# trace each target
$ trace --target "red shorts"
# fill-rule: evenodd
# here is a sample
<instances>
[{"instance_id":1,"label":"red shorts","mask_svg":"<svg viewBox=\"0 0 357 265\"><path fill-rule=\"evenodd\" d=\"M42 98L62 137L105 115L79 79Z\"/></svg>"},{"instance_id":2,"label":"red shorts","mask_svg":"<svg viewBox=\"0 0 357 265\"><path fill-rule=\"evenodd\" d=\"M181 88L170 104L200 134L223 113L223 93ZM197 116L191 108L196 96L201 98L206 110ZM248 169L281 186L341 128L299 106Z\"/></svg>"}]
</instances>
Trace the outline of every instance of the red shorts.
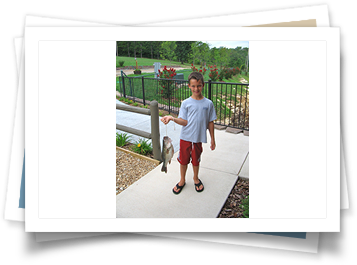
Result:
<instances>
[{"instance_id":1,"label":"red shorts","mask_svg":"<svg viewBox=\"0 0 357 265\"><path fill-rule=\"evenodd\" d=\"M190 158L192 158L191 162L193 166L198 166L200 161L200 157L203 150L201 141L200 143L194 143L180 139L180 147L179 154L177 159L181 165L186 165L190 163Z\"/></svg>"}]
</instances>

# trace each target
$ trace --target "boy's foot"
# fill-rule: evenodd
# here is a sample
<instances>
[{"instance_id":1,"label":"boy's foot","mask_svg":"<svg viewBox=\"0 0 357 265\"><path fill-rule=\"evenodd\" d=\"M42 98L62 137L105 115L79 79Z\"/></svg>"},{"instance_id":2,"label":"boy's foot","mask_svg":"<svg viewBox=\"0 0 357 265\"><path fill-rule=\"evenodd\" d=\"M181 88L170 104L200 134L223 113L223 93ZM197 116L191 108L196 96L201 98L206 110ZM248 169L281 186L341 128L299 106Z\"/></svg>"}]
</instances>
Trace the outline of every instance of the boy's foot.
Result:
<instances>
[{"instance_id":1,"label":"boy's foot","mask_svg":"<svg viewBox=\"0 0 357 265\"><path fill-rule=\"evenodd\" d=\"M175 187L173 189L173 193L175 194L179 194L182 190L185 185L185 183L182 185L180 186L179 184L181 183L177 183Z\"/></svg>"},{"instance_id":2,"label":"boy's foot","mask_svg":"<svg viewBox=\"0 0 357 265\"><path fill-rule=\"evenodd\" d=\"M197 184L195 180L194 179L195 185L194 183L196 191L198 192L202 192L204 189L204 187L200 179L198 179Z\"/></svg>"}]
</instances>

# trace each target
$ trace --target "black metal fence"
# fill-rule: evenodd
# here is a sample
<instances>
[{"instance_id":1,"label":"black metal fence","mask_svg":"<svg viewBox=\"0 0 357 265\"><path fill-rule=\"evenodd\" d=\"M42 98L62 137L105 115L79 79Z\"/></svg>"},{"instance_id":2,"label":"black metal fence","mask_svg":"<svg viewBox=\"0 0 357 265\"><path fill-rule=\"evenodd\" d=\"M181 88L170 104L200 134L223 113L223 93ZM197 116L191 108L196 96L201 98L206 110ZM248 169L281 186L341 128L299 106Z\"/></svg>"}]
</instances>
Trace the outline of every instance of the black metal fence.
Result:
<instances>
[{"instance_id":1,"label":"black metal fence","mask_svg":"<svg viewBox=\"0 0 357 265\"><path fill-rule=\"evenodd\" d=\"M177 80L143 77L137 77L117 76L116 84L116 88L120 96L142 104L147 105L153 100L159 101L159 109L165 110L171 113L178 114L182 101L192 95L187 80ZM202 92L203 96L209 99L213 102L217 116L215 124L247 130L249 130L249 83L237 83L215 82L210 80L205 82Z\"/></svg>"}]
</instances>

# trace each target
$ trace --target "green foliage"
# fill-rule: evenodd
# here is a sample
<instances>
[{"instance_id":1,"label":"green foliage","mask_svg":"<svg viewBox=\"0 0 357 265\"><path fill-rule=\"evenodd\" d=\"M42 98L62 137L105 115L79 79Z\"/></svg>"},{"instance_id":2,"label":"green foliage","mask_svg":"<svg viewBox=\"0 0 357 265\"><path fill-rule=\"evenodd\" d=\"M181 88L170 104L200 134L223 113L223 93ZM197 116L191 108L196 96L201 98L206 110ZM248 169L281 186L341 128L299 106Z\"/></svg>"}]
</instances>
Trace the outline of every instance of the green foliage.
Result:
<instances>
[{"instance_id":1,"label":"green foliage","mask_svg":"<svg viewBox=\"0 0 357 265\"><path fill-rule=\"evenodd\" d=\"M249 218L249 196L247 196L245 200L244 198L242 201L242 204L240 206L243 210L243 217L245 218Z\"/></svg>"},{"instance_id":2,"label":"green foliage","mask_svg":"<svg viewBox=\"0 0 357 265\"><path fill-rule=\"evenodd\" d=\"M232 48L220 47L218 48L214 47L210 48L208 43L200 41L131 41L117 41L117 55L120 60L121 61L125 60L125 65L135 67L135 62L134 57L136 56L139 65L151 65L155 62L167 58L168 61L177 59L176 64L190 63L197 64L215 64L220 68L224 67L233 68L238 66L241 70L243 64L249 66L249 62L246 63L249 49L240 47ZM168 62L162 62L162 64L168 64ZM143 60L150 60L144 63ZM117 68L119 64L117 60Z\"/></svg>"},{"instance_id":3,"label":"green foliage","mask_svg":"<svg viewBox=\"0 0 357 265\"><path fill-rule=\"evenodd\" d=\"M194 72L200 72L204 77L205 75L207 70L206 67L205 67L201 65L198 70L195 65L192 63L191 66L191 71Z\"/></svg>"},{"instance_id":4,"label":"green foliage","mask_svg":"<svg viewBox=\"0 0 357 265\"><path fill-rule=\"evenodd\" d=\"M161 72L159 69L159 75L160 81L159 79L159 84L162 88L160 92L162 94L163 98L169 98L175 88L175 86L174 82L167 80L167 79L173 79L176 74L176 70L173 68L171 68L167 69L166 64ZM166 80L160 80L162 79L166 79Z\"/></svg>"},{"instance_id":5,"label":"green foliage","mask_svg":"<svg viewBox=\"0 0 357 265\"><path fill-rule=\"evenodd\" d=\"M175 50L177 46L175 42L176 41L166 41L161 44L161 53L160 53L162 58L170 60L170 63L171 65L171 61L174 59L175 55Z\"/></svg>"},{"instance_id":6,"label":"green foliage","mask_svg":"<svg viewBox=\"0 0 357 265\"><path fill-rule=\"evenodd\" d=\"M135 102L134 101L133 106L138 106L138 104L139 103Z\"/></svg>"},{"instance_id":7,"label":"green foliage","mask_svg":"<svg viewBox=\"0 0 357 265\"><path fill-rule=\"evenodd\" d=\"M152 147L151 143L147 142L150 140L139 139L141 140L136 141L134 146L132 147L132 151L136 152L137 153L142 155L146 155L150 153L152 153L153 148Z\"/></svg>"},{"instance_id":8,"label":"green foliage","mask_svg":"<svg viewBox=\"0 0 357 265\"><path fill-rule=\"evenodd\" d=\"M176 43L177 47L176 47L175 51L177 58L177 60L181 62L182 65L184 62L188 62L188 58L191 51L191 44L194 42L192 41L176 41Z\"/></svg>"},{"instance_id":9,"label":"green foliage","mask_svg":"<svg viewBox=\"0 0 357 265\"><path fill-rule=\"evenodd\" d=\"M212 81L217 81L218 77L218 68L217 70L216 65L211 65L209 66L210 72L209 76Z\"/></svg>"},{"instance_id":10,"label":"green foliage","mask_svg":"<svg viewBox=\"0 0 357 265\"><path fill-rule=\"evenodd\" d=\"M129 136L125 133L120 133L122 134L116 133L116 146L121 147L128 143L131 138L130 136Z\"/></svg>"}]
</instances>

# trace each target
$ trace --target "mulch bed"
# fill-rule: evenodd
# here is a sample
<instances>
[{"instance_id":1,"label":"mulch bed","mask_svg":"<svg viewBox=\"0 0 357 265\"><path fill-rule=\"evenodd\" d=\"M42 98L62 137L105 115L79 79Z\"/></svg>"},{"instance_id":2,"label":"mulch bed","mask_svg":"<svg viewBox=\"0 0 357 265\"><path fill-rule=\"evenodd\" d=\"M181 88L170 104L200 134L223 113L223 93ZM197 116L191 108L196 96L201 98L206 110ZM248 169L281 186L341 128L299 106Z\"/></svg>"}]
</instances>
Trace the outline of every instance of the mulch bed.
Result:
<instances>
[{"instance_id":1,"label":"mulch bed","mask_svg":"<svg viewBox=\"0 0 357 265\"><path fill-rule=\"evenodd\" d=\"M242 200L246 198L249 194L249 179L247 179L239 178L227 199L218 216L218 218L244 218L243 215L243 209L239 206L242 202Z\"/></svg>"}]
</instances>

